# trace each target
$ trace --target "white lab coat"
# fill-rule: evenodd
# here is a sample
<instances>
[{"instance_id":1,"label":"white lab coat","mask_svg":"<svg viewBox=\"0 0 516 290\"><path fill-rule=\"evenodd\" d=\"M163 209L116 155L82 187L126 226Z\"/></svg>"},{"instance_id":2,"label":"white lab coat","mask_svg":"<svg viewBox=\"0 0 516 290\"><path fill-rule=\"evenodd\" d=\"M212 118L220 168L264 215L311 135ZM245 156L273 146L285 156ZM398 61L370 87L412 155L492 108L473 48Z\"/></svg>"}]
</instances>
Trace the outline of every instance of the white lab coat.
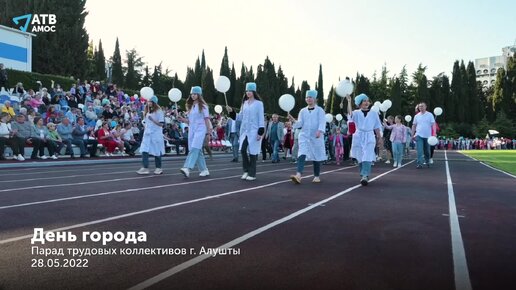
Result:
<instances>
[{"instance_id":1,"label":"white lab coat","mask_svg":"<svg viewBox=\"0 0 516 290\"><path fill-rule=\"evenodd\" d=\"M306 161L324 161L327 159L324 141L324 135L326 123L324 110L320 106L315 106L313 110L308 110L308 107L303 108L299 113L298 119L293 126L295 128L301 128L298 138L299 149L298 150L298 157L302 155L306 155ZM316 139L316 132L320 130L320 137Z\"/></svg>"},{"instance_id":2,"label":"white lab coat","mask_svg":"<svg viewBox=\"0 0 516 290\"><path fill-rule=\"evenodd\" d=\"M151 155L156 156L161 156L165 154L165 150L163 132L163 128L157 125L153 122L149 120L149 116L152 116L153 120L157 122L164 122L164 114L162 110L157 110L156 112L150 113L145 116L145 127L141 145L140 148L140 153L147 152Z\"/></svg>"},{"instance_id":3,"label":"white lab coat","mask_svg":"<svg viewBox=\"0 0 516 290\"><path fill-rule=\"evenodd\" d=\"M358 163L366 161L370 162L375 161L376 157L375 151L376 141L374 130L377 129L381 129L382 125L381 125L379 117L377 113L371 110L368 112L366 117L364 117L364 113L360 110L355 110L352 114L352 119L356 126L356 131L353 135L352 143L351 152L350 156L357 159Z\"/></svg>"},{"instance_id":4,"label":"white lab coat","mask_svg":"<svg viewBox=\"0 0 516 290\"><path fill-rule=\"evenodd\" d=\"M206 123L205 118L209 118L209 110L207 106L203 106L203 108L200 113L198 104L194 104L192 108L188 113L189 126L188 139L188 145L190 149L194 148L202 150L207 131Z\"/></svg>"},{"instance_id":5,"label":"white lab coat","mask_svg":"<svg viewBox=\"0 0 516 290\"><path fill-rule=\"evenodd\" d=\"M264 107L262 102L256 99L249 103L249 100L245 101L242 108L241 112L237 115L237 121L241 122L240 128L239 145L239 152L242 148L242 144L247 136L249 147L248 145L248 150L249 154L253 155L257 155L260 153L261 145L261 140L257 140L258 132L258 128L264 128Z\"/></svg>"}]
</instances>

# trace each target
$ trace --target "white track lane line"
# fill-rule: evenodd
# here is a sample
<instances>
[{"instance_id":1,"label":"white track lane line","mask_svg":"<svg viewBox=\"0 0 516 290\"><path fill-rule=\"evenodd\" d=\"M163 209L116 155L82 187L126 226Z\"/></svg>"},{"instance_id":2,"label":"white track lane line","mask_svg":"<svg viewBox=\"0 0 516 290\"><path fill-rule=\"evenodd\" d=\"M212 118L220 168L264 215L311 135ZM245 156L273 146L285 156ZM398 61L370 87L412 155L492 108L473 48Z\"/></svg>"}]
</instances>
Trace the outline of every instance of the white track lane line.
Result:
<instances>
[{"instance_id":1,"label":"white track lane line","mask_svg":"<svg viewBox=\"0 0 516 290\"><path fill-rule=\"evenodd\" d=\"M446 150L445 152L445 163L447 179L448 196L449 206L449 216L451 235L452 251L454 268L455 288L457 290L471 290L472 288L469 273L465 252L464 246L459 223L454 193L453 185L450 173L448 160Z\"/></svg>"},{"instance_id":2,"label":"white track lane line","mask_svg":"<svg viewBox=\"0 0 516 290\"><path fill-rule=\"evenodd\" d=\"M216 178L205 179L187 182L182 182L170 184L139 188L132 188L128 189L84 195L73 196L54 199L31 202L2 206L0 206L0 210L12 208L29 206L34 205L64 201L71 200L94 197L128 192L133 192L143 190L150 190L160 188L172 187L214 181L239 177L242 175L238 175L228 176L224 177ZM146 178L158 178L154 174L149 176L141 177L136 177L116 179L107 180L101 182L108 182L126 180L130 180ZM68 184L62 184L58 186L71 186L94 183L101 183L98 181L93 182L88 182ZM258 174L282 171L293 170L290 168L285 168L281 169L258 172ZM38 187L31 187L31 188L54 187L58 187L56 186L42 186ZM221 169L217 171L232 170L236 168L230 168L228 169ZM179 173L173 175L183 175Z\"/></svg>"},{"instance_id":3,"label":"white track lane line","mask_svg":"<svg viewBox=\"0 0 516 290\"><path fill-rule=\"evenodd\" d=\"M73 225L45 231L46 232L52 232L63 231L87 226L120 219L156 211L168 208L176 207L181 205L190 204L206 200L208 200L243 192L264 188L292 181L289 179L287 180L283 180L249 188L242 189L196 199L165 205L148 209L115 216L83 223ZM33 233L28 235L20 236L2 240L0 240L0 244L5 244L26 239L33 237ZM178 184L159 186L149 188L142 188L135 190L127 190L121 192L143 190L148 189L168 187L173 186L177 186ZM321 172L321 175L349 169L357 166L341 168L324 172ZM220 178L218 180L239 177L242 175L235 175L235 176ZM282 171L287 169L283 169L277 170L267 171L269 172ZM314 175L307 175L302 178L308 178ZM202 180L201 182L206 182L209 180ZM292 170L290 167L288 170ZM215 178L210 180L216 180ZM260 172L263 173L268 173L266 172Z\"/></svg>"},{"instance_id":4,"label":"white track lane line","mask_svg":"<svg viewBox=\"0 0 516 290\"><path fill-rule=\"evenodd\" d=\"M145 176L137 175L132 177L128 177L113 179L98 180L69 183L54 184L46 185L41 185L25 187L15 188L0 189L0 193L5 192L17 191L24 190L30 190L46 188L61 187L71 186L92 184L113 182L114 181L119 181L139 179L153 178L157 178L161 176L171 176L182 175L182 173L175 173L171 174L163 174L158 176L151 174ZM219 169L216 171L222 171L238 169L242 167L230 167L232 168ZM114 174L127 173L125 172L116 172L114 173L100 173L94 175L101 175ZM268 165L262 165L258 167L274 166L272 163ZM137 171L134 170L130 171L126 171L134 174ZM179 168L173 168L174 171ZM69 176L66 178L70 178L73 176ZM87 175L92 177L93 175Z\"/></svg>"},{"instance_id":5,"label":"white track lane line","mask_svg":"<svg viewBox=\"0 0 516 290\"><path fill-rule=\"evenodd\" d=\"M491 169L499 172L514 178L516 178L516 176L512 174L502 170L495 168L488 164L473 157L467 155L461 152L458 152L461 154L467 157L479 162L481 164Z\"/></svg>"},{"instance_id":6,"label":"white track lane line","mask_svg":"<svg viewBox=\"0 0 516 290\"><path fill-rule=\"evenodd\" d=\"M78 177L83 177L98 176L128 173L134 173L137 171L133 169L129 171L121 171L103 172L90 174L70 175L57 176L45 177L31 178L13 179L0 181L0 183L10 183L30 181L45 180L58 179L62 179ZM227 164L212 164L209 168L216 167L227 167ZM173 167L161 167L165 170L171 169L175 170L178 168L177 165ZM118 169L122 169L119 167L115 168L108 168L113 170ZM41 172L38 174L44 175L46 172ZM77 169L72 171L77 174ZM53 174L56 171L52 171ZM239 168L241 167L236 167Z\"/></svg>"},{"instance_id":7,"label":"white track lane line","mask_svg":"<svg viewBox=\"0 0 516 290\"><path fill-rule=\"evenodd\" d=\"M247 240L268 230L295 218L313 209L329 202L345 194L362 186L360 184L350 187L327 198L295 212L291 214L266 225L226 243L217 248L224 249L233 247ZM128 289L131 290L135 290L144 289L149 287L184 270L189 268L213 256L212 255L204 254L191 259L167 270ZM370 180L370 183L386 175L399 169L400 168L394 168L375 177ZM410 162L405 164L406 165L412 162Z\"/></svg>"}]
</instances>

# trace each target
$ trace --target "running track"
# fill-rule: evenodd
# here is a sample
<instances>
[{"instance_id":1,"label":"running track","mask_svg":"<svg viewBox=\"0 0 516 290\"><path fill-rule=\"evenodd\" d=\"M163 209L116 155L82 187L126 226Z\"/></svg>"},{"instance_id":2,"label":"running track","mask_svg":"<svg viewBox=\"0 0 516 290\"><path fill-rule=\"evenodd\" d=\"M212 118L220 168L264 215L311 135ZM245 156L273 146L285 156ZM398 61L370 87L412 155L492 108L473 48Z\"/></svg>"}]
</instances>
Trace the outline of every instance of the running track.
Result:
<instances>
[{"instance_id":1,"label":"running track","mask_svg":"<svg viewBox=\"0 0 516 290\"><path fill-rule=\"evenodd\" d=\"M372 182L366 187L359 186L357 167L328 165L322 167L322 184L311 184L311 166L307 166L302 185L294 185L287 179L295 170L291 163L258 163L258 180L250 182L240 180L240 164L230 163L230 156L219 156L208 163L211 175L207 178L198 177L197 171L187 180L178 171L184 159L170 159L164 162L164 176L139 176L134 173L139 167L138 161L114 164L104 163L0 170L0 289L199 289L476 289L516 289L516 177L495 170L458 153L437 151L434 167L417 170L412 162L398 170L381 163L373 168ZM88 268L32 268L31 258L72 258L68 256L47 257L32 255L30 241L35 227L72 232L79 237L86 231L136 232L143 231L147 234L147 242L134 245L113 242L106 245L90 242L55 242L37 246L45 248L88 248L192 248L197 253L182 255L132 255L88 256ZM216 248L221 246L239 249L240 255L198 255L201 247Z\"/></svg>"}]
</instances>

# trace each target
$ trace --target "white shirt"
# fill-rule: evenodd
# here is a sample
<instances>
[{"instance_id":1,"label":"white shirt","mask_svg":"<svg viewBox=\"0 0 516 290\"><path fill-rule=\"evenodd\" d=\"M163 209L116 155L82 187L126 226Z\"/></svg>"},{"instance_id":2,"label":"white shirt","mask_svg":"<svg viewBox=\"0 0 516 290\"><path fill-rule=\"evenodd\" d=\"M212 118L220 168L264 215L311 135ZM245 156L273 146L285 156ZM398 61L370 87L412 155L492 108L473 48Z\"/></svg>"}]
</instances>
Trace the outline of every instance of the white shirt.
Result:
<instances>
[{"instance_id":1,"label":"white shirt","mask_svg":"<svg viewBox=\"0 0 516 290\"><path fill-rule=\"evenodd\" d=\"M423 114L424 113L419 113L414 117L414 121L413 124L416 125L416 131L415 135L424 138L428 138L432 136L432 127L435 122L435 120L433 114L427 111Z\"/></svg>"}]
</instances>

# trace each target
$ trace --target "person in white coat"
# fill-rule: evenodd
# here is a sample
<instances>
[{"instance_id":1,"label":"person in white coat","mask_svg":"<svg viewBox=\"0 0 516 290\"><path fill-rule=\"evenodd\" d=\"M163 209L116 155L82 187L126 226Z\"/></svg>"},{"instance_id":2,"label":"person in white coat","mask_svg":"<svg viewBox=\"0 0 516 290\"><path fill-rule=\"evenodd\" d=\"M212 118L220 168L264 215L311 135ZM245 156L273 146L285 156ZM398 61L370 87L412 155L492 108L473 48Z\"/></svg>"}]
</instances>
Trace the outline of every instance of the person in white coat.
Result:
<instances>
[{"instance_id":1,"label":"person in white coat","mask_svg":"<svg viewBox=\"0 0 516 290\"><path fill-rule=\"evenodd\" d=\"M262 139L265 132L264 123L264 106L256 90L256 83L251 82L246 84L246 91L243 98L240 114L236 114L229 105L227 108L230 118L241 122L239 140L239 150L241 151L243 163L243 174L241 179L251 181L256 180L256 163L258 155L260 152Z\"/></svg>"},{"instance_id":2,"label":"person in white coat","mask_svg":"<svg viewBox=\"0 0 516 290\"><path fill-rule=\"evenodd\" d=\"M317 91L315 90L307 90L305 100L308 106L300 110L297 121L289 114L288 116L291 122L293 122L293 128L300 129L298 140L297 173L289 178L296 184L301 184L301 178L304 168L305 161L313 161L314 177L312 182L316 183L320 183L320 166L321 162L327 159L324 140L324 135L326 123L324 110L320 107L316 105Z\"/></svg>"},{"instance_id":3,"label":"person in white coat","mask_svg":"<svg viewBox=\"0 0 516 290\"><path fill-rule=\"evenodd\" d=\"M144 132L140 149L141 154L142 152L142 165L144 166L137 171L138 174L149 174L149 154L154 156L155 162L155 169L154 174L158 175L163 173L162 166L162 160L161 156L165 154L165 150L163 134L163 127L165 122L163 110L161 108L158 104L158 100L156 96L152 96L146 103L143 118L145 122Z\"/></svg>"},{"instance_id":4,"label":"person in white coat","mask_svg":"<svg viewBox=\"0 0 516 290\"><path fill-rule=\"evenodd\" d=\"M360 183L364 186L368 185L372 162L376 160L375 148L380 142L381 135L380 130L382 126L377 113L371 112L369 108L371 102L366 94L361 94L355 97L355 104L359 109L352 111L351 98L349 95L347 96L348 106L348 113L355 124L356 130L352 137L351 156L352 157L358 160L361 178Z\"/></svg>"},{"instance_id":5,"label":"person in white coat","mask_svg":"<svg viewBox=\"0 0 516 290\"><path fill-rule=\"evenodd\" d=\"M188 139L188 144L189 152L183 167L179 170L184 176L188 178L190 174L190 170L197 164L198 168L200 172L199 176L204 177L210 174L208 170L203 152L204 141L207 135L211 135L212 131L212 125L210 119L208 106L202 96L202 88L198 86L191 87L190 95L186 102L186 104L188 119L178 117L181 122L189 124Z\"/></svg>"}]
</instances>

